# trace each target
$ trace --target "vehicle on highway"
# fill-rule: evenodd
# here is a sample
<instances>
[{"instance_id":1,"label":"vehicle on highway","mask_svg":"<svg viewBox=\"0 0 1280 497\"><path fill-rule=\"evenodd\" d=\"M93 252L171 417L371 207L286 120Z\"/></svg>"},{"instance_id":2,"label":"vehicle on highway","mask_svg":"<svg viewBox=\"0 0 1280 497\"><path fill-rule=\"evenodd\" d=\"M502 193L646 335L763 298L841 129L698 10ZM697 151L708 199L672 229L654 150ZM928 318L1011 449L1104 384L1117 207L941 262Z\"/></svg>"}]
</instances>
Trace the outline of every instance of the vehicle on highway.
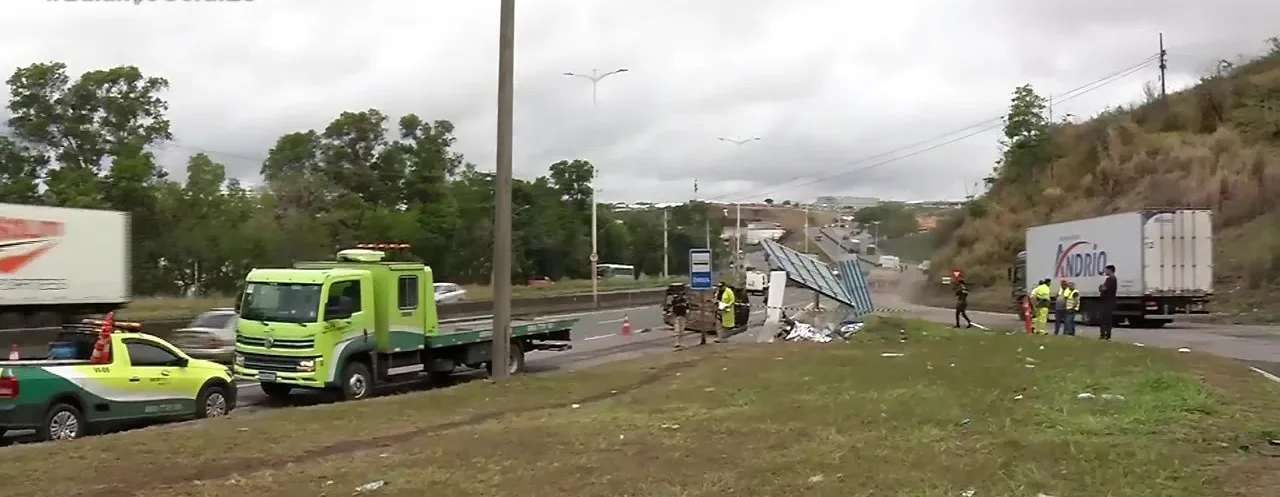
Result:
<instances>
[{"instance_id":1,"label":"vehicle on highway","mask_svg":"<svg viewBox=\"0 0 1280 497\"><path fill-rule=\"evenodd\" d=\"M233 361L238 317L235 308L216 308L199 315L185 327L175 330L170 342L191 357L229 364Z\"/></svg>"},{"instance_id":2,"label":"vehicle on highway","mask_svg":"<svg viewBox=\"0 0 1280 497\"><path fill-rule=\"evenodd\" d=\"M847 243L847 249L848 253L856 254L860 253L861 249L861 243L858 239L854 238L850 238Z\"/></svg>"},{"instance_id":3,"label":"vehicle on highway","mask_svg":"<svg viewBox=\"0 0 1280 497\"><path fill-rule=\"evenodd\" d=\"M768 287L769 274L763 271L753 270L747 270L745 277L745 282L744 287L747 293L761 295L767 293Z\"/></svg>"},{"instance_id":4,"label":"vehicle on highway","mask_svg":"<svg viewBox=\"0 0 1280 497\"><path fill-rule=\"evenodd\" d=\"M901 263L900 259L896 256L886 255L880 255L878 265L883 268L887 268L896 270L900 269Z\"/></svg>"},{"instance_id":5,"label":"vehicle on highway","mask_svg":"<svg viewBox=\"0 0 1280 497\"><path fill-rule=\"evenodd\" d=\"M459 302L466 298L467 292L462 286L454 283L434 283L433 287L436 304L452 303Z\"/></svg>"},{"instance_id":6,"label":"vehicle on highway","mask_svg":"<svg viewBox=\"0 0 1280 497\"><path fill-rule=\"evenodd\" d=\"M602 263L597 265L597 274L599 279L635 279L635 269L633 265L615 264L606 264Z\"/></svg>"},{"instance_id":7,"label":"vehicle on highway","mask_svg":"<svg viewBox=\"0 0 1280 497\"><path fill-rule=\"evenodd\" d=\"M295 389L325 390L339 394L349 401L370 396L379 385L415 380L424 374L434 376L449 375L461 366L489 368L493 325L489 320L441 323L435 300L423 298L427 288L433 288L431 268L420 263L386 261L384 251L357 249L339 251L335 261L299 262L292 268L253 269L247 277L239 314L234 371L238 379L258 382L266 395L276 398L286 397ZM563 351L571 348L571 330L578 319L514 320L510 325L511 338L508 374L523 372L526 352L537 350Z\"/></svg>"},{"instance_id":8,"label":"vehicle on highway","mask_svg":"<svg viewBox=\"0 0 1280 497\"><path fill-rule=\"evenodd\" d=\"M95 433L112 426L144 424L189 418L221 417L235 408L236 390L229 367L212 362L192 358L164 340L141 332L137 323L115 323L108 335L109 347L103 360L94 362L92 356L101 335L92 327L103 327L100 321L84 327L63 331L51 346L51 356L60 358L32 360L0 361L0 438L8 431L35 430L38 440L68 440Z\"/></svg>"},{"instance_id":9,"label":"vehicle on highway","mask_svg":"<svg viewBox=\"0 0 1280 497\"><path fill-rule=\"evenodd\" d=\"M878 255L878 247L874 244L867 244L864 249L864 255L869 256L874 256Z\"/></svg>"},{"instance_id":10,"label":"vehicle on highway","mask_svg":"<svg viewBox=\"0 0 1280 497\"><path fill-rule=\"evenodd\" d=\"M1105 266L1115 265L1117 288L1113 325L1125 324L1140 327L1160 327L1173 321L1177 314L1199 314L1208 312L1207 305L1213 296L1213 220L1211 211L1195 209L1151 209L1033 227L1026 230L1025 251L1019 253L1007 276L1013 283L1012 295L1018 305L1040 279L1050 278L1056 296L1061 279L1073 280L1079 293L1081 322L1090 325L1097 324L1100 300L1099 287L1106 279Z\"/></svg>"},{"instance_id":11,"label":"vehicle on highway","mask_svg":"<svg viewBox=\"0 0 1280 497\"><path fill-rule=\"evenodd\" d=\"M823 236L819 234L820 235L815 235L814 238L815 241L821 241L825 238Z\"/></svg>"},{"instance_id":12,"label":"vehicle on highway","mask_svg":"<svg viewBox=\"0 0 1280 497\"><path fill-rule=\"evenodd\" d=\"M0 203L0 272L4 277L0 293L0 329L35 328L56 328L68 323L78 323L82 316L107 313L123 306L129 301L129 214L125 212Z\"/></svg>"}]
</instances>

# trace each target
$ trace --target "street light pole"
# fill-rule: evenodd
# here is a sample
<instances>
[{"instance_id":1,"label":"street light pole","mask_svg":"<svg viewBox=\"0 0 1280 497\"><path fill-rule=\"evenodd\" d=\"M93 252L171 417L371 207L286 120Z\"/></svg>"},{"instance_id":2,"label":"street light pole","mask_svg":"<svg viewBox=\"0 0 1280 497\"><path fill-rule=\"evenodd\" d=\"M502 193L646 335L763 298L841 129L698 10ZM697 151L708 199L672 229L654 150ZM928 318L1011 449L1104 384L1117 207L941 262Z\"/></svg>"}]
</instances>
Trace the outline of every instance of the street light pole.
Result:
<instances>
[{"instance_id":1,"label":"street light pole","mask_svg":"<svg viewBox=\"0 0 1280 497\"><path fill-rule=\"evenodd\" d=\"M742 257L741 242L742 234L741 201L734 204L736 209L735 232L735 250L733 256L735 262L736 272L739 283L745 283L746 275ZM760 140L760 137L754 137L746 139L736 139L720 137L717 140L733 144L738 148L745 144Z\"/></svg>"},{"instance_id":2,"label":"street light pole","mask_svg":"<svg viewBox=\"0 0 1280 497\"><path fill-rule=\"evenodd\" d=\"M512 186L515 20L515 0L500 0L499 56L498 61L498 96L495 186L495 216L492 277L494 297L494 323L490 362L492 378L497 379L505 378L508 374L510 344L512 244Z\"/></svg>"},{"instance_id":3,"label":"street light pole","mask_svg":"<svg viewBox=\"0 0 1280 497\"><path fill-rule=\"evenodd\" d=\"M590 186L591 192L591 252L590 256L593 304L595 308L599 306L598 295L598 265L599 261L598 248L598 211L595 182L597 175L597 168L593 162ZM599 82L609 76L629 71L625 68L620 68L615 70L603 73L599 73L596 69L592 69L591 75L568 72L562 73L566 76L585 79L591 82L592 96L592 130L598 127L596 121L597 117L597 87Z\"/></svg>"}]
</instances>

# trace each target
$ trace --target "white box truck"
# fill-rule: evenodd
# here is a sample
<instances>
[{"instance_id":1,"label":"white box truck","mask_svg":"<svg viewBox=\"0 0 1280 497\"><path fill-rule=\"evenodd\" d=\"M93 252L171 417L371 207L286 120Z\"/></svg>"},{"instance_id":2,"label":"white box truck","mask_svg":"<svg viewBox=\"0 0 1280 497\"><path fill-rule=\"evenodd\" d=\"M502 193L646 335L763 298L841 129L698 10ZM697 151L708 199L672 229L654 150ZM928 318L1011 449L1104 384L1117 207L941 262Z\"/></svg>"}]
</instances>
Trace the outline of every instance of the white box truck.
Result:
<instances>
[{"instance_id":1,"label":"white box truck","mask_svg":"<svg viewBox=\"0 0 1280 497\"><path fill-rule=\"evenodd\" d=\"M129 215L123 212L11 204L0 204L0 330L55 327L84 315L102 313L117 309L128 302L130 293L129 266Z\"/></svg>"},{"instance_id":2,"label":"white box truck","mask_svg":"<svg viewBox=\"0 0 1280 497\"><path fill-rule=\"evenodd\" d=\"M1151 209L1033 227L1025 233L1026 250L1018 254L1018 259L1009 276L1014 285L1014 298L1019 301L1042 279L1050 278L1055 297L1063 279L1073 281L1081 296L1080 321L1085 324L1096 324L1100 285L1105 281L1104 268L1109 265L1115 266L1117 282L1117 301L1113 319L1115 326L1126 323L1139 327L1158 327L1173 321L1177 314L1207 313L1207 305L1213 294L1213 220L1211 211L1194 209Z\"/></svg>"}]
</instances>

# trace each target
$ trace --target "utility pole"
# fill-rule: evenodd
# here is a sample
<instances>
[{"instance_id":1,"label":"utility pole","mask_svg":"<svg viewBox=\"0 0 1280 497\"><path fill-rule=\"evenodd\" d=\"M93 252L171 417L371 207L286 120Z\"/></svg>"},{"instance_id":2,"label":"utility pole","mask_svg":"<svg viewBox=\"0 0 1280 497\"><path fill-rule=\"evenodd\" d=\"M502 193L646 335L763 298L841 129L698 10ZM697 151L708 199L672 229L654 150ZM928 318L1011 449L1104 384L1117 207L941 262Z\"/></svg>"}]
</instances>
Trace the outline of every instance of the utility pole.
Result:
<instances>
[{"instance_id":1,"label":"utility pole","mask_svg":"<svg viewBox=\"0 0 1280 497\"><path fill-rule=\"evenodd\" d=\"M810 251L809 243L810 237L808 230L809 230L809 211L807 206L804 210L804 231L803 235L804 241L804 251L807 255Z\"/></svg>"},{"instance_id":2,"label":"utility pole","mask_svg":"<svg viewBox=\"0 0 1280 497\"><path fill-rule=\"evenodd\" d=\"M1167 52L1164 46L1163 37L1163 33L1159 33L1159 66L1160 72L1161 98L1164 99L1167 95L1166 81L1167 61Z\"/></svg>"},{"instance_id":3,"label":"utility pole","mask_svg":"<svg viewBox=\"0 0 1280 497\"><path fill-rule=\"evenodd\" d=\"M669 242L668 219L669 209L664 206L663 211L663 267L662 274L663 278L669 278Z\"/></svg>"},{"instance_id":4,"label":"utility pole","mask_svg":"<svg viewBox=\"0 0 1280 497\"><path fill-rule=\"evenodd\" d=\"M495 196L495 213L492 280L494 297L494 314L491 359L491 376L497 380L508 376L510 345L512 245L512 183L515 24L515 0L500 0L499 56L498 61L498 94Z\"/></svg>"},{"instance_id":5,"label":"utility pole","mask_svg":"<svg viewBox=\"0 0 1280 497\"><path fill-rule=\"evenodd\" d=\"M742 254L741 245L742 233L741 202L735 203L736 209L735 232L735 244L733 258L735 262L735 273L739 283L745 283L745 271ZM738 148L745 144L761 140L760 136L744 139L738 139L718 137L717 140L733 144Z\"/></svg>"},{"instance_id":6,"label":"utility pole","mask_svg":"<svg viewBox=\"0 0 1280 497\"><path fill-rule=\"evenodd\" d=\"M591 243L590 268L592 283L592 294L594 307L599 307L598 294L598 265L599 261L598 248L598 209L595 184L598 170L593 162L590 187L591 191ZM562 73L566 76L585 79L591 82L592 94L592 130L598 128L597 95L597 84L606 77L629 71L625 68L620 68L615 70L603 73L599 73L596 69L592 69L591 75L568 72Z\"/></svg>"}]
</instances>

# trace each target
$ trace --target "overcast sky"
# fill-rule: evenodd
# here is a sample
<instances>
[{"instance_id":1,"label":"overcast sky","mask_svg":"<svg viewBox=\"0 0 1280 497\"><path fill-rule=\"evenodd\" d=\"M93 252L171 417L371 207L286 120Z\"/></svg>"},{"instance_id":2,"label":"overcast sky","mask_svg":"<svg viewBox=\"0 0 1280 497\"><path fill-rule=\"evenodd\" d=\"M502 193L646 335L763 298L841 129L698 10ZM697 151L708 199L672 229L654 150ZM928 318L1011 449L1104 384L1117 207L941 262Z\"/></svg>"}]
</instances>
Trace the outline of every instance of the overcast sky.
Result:
<instances>
[{"instance_id":1,"label":"overcast sky","mask_svg":"<svg viewBox=\"0 0 1280 497\"><path fill-rule=\"evenodd\" d=\"M1265 38L1280 35L1280 2L1263 0L1067 1L976 0L869 2L845 0L526 0L517 9L515 169L518 178L543 174L550 163L563 158L588 158L601 169L601 200L679 201L690 197L696 177L701 197L720 200L811 199L817 195L856 195L909 200L963 197L989 170L998 153L996 129L871 169L867 166L942 142L939 136L1004 114L1011 89L1025 82L1055 96L1137 65L1157 52L1157 34L1166 33L1171 89L1185 87L1212 68L1216 59L1260 52ZM408 112L456 123L459 150L482 169L494 169L498 0L377 0L107 1L7 0L0 40L0 67L5 71L39 61L65 61L74 73L129 63L172 82L167 97L176 142L160 153L167 168L181 176L186 156L206 150L234 175L255 182L262 158L279 134L322 127L341 111L376 107L395 117ZM1055 106L1055 114L1090 116L1106 106L1139 101L1143 83L1158 78L1153 65ZM561 73L630 69L599 82L598 104L592 108L591 83ZM737 147L716 139L757 137L762 140ZM926 140L925 145L868 161L861 160Z\"/></svg>"}]
</instances>

